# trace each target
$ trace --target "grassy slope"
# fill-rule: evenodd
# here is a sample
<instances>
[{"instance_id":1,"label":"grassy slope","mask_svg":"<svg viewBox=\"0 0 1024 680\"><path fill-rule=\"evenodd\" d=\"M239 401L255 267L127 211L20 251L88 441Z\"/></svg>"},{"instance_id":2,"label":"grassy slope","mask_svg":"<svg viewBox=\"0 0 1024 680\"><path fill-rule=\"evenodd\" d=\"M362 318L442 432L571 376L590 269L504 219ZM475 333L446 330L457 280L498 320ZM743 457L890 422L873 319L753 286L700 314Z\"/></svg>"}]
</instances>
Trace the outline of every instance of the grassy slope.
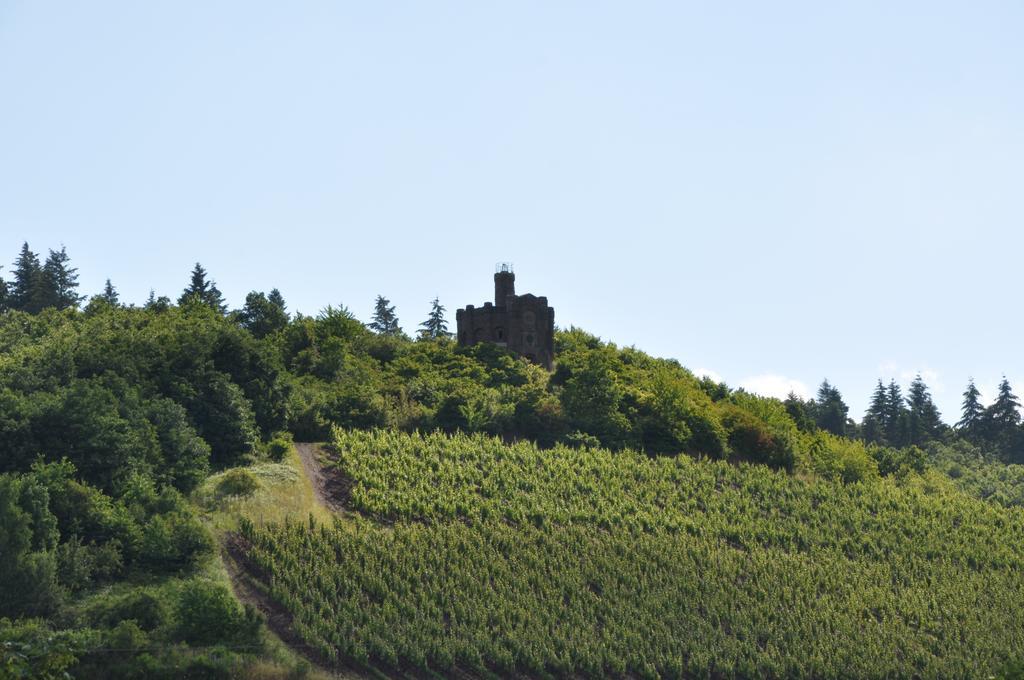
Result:
<instances>
[{"instance_id":1,"label":"grassy slope","mask_svg":"<svg viewBox=\"0 0 1024 680\"><path fill-rule=\"evenodd\" d=\"M607 451L538 450L526 444L509 447L488 438L409 437L395 433L352 433L339 435L340 470L356 483L349 503L368 517L311 529L307 522L249 527L253 558L278 579L271 594L293 611L300 634L311 645L342 659L439 670L451 668L591 673L859 676L895 675L960 676L997 668L1009 654L1024 648L1023 514L968 498L937 477L847 485L798 479L757 466L660 459Z\"/></svg>"},{"instance_id":2,"label":"grassy slope","mask_svg":"<svg viewBox=\"0 0 1024 680\"><path fill-rule=\"evenodd\" d=\"M207 569L209 578L231 585L237 597L244 602L252 600L254 584L239 571L227 553L226 542L231 533L237 530L239 519L244 518L259 522L280 522L286 519L303 520L311 516L328 523L333 515L317 502L312 484L305 474L297 453L293 448L281 463L260 463L243 469L254 475L260 484L255 492L247 497L219 497L216 486L231 470L226 470L207 479L193 494L193 501L199 506L205 523L214 535L222 548L219 559L211 563ZM289 668L294 668L298 659L306 657L304 649L296 650L280 638L272 625L269 637L271 642L267 660L245 670L249 677L283 678ZM340 676L315 668L309 676L315 680Z\"/></svg>"}]
</instances>

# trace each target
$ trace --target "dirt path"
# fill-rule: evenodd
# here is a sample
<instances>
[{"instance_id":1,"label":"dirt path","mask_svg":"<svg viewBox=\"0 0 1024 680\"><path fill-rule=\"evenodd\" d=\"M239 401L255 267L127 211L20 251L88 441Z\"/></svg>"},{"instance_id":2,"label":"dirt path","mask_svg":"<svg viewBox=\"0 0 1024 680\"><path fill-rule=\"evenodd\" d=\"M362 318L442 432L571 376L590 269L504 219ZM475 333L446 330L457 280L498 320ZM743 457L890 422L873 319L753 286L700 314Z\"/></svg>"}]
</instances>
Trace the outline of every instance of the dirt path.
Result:
<instances>
[{"instance_id":1,"label":"dirt path","mask_svg":"<svg viewBox=\"0 0 1024 680\"><path fill-rule=\"evenodd\" d=\"M324 453L322 444L308 443L296 443L295 447L303 466L305 474L311 482L318 501L333 512L338 513L344 512L349 489L351 485L339 476L331 475L324 471L321 459Z\"/></svg>"}]
</instances>

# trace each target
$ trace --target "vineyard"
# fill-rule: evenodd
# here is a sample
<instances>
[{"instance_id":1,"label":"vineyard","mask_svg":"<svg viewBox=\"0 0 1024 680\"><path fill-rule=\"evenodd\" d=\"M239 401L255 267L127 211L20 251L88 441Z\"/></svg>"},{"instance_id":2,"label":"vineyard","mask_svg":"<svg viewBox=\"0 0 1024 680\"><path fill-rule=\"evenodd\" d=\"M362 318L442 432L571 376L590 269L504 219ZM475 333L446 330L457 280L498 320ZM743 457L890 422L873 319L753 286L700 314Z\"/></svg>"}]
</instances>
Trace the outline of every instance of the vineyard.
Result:
<instances>
[{"instance_id":1,"label":"vineyard","mask_svg":"<svg viewBox=\"0 0 1024 680\"><path fill-rule=\"evenodd\" d=\"M296 632L326 660L407 670L646 676L971 677L1004 664L1008 651L1024 649L1023 513L964 496L936 474L849 484L799 478L759 466L562 447L545 450L481 436L338 431L333 464L351 486L346 504L355 516L326 525L310 522L240 526L252 572L264 581L269 596L290 612Z\"/></svg>"}]
</instances>

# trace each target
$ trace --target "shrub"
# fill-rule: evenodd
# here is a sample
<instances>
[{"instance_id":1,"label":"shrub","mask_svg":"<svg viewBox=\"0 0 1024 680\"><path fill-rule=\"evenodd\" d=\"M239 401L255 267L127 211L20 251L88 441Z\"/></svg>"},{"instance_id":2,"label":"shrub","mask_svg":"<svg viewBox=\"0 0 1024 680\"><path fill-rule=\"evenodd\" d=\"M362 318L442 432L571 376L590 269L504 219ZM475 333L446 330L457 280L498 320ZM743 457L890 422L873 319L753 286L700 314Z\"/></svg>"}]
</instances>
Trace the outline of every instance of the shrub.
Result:
<instances>
[{"instance_id":1,"label":"shrub","mask_svg":"<svg viewBox=\"0 0 1024 680\"><path fill-rule=\"evenodd\" d=\"M176 612L178 621L177 635L184 641L196 645L230 644L240 646L260 644L260 634L261 618L255 610L248 605L243 611L225 586L207 581L194 580L185 584L180 594Z\"/></svg>"},{"instance_id":2,"label":"shrub","mask_svg":"<svg viewBox=\"0 0 1024 680\"><path fill-rule=\"evenodd\" d=\"M194 565L203 557L212 552L213 541L198 520L190 514L181 511L152 517L143 532L140 559L155 570L170 571L187 568Z\"/></svg>"},{"instance_id":3,"label":"shrub","mask_svg":"<svg viewBox=\"0 0 1024 680\"><path fill-rule=\"evenodd\" d=\"M270 459L275 462L281 462L291 449L293 444L292 435L286 432L278 432L270 441L267 445L267 454Z\"/></svg>"},{"instance_id":4,"label":"shrub","mask_svg":"<svg viewBox=\"0 0 1024 680\"><path fill-rule=\"evenodd\" d=\"M259 486L258 480L248 471L241 469L236 469L226 472L218 483L216 489L218 495L222 497L231 496L247 496L252 494Z\"/></svg>"}]
</instances>

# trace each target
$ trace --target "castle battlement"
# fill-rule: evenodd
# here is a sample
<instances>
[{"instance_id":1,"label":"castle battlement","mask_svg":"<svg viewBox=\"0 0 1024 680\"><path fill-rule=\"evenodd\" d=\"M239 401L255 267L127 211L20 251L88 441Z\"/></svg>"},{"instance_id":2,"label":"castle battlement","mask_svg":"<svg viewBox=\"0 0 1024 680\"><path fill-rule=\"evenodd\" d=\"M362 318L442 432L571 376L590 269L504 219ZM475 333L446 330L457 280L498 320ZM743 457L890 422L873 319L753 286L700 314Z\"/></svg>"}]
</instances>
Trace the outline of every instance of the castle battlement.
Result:
<instances>
[{"instance_id":1,"label":"castle battlement","mask_svg":"<svg viewBox=\"0 0 1024 680\"><path fill-rule=\"evenodd\" d=\"M495 291L495 302L486 302L481 308L470 304L456 312L458 342L460 346L471 346L479 342L490 342L507 348L519 355L550 370L553 368L554 354L553 342L554 324L554 310L549 305L546 297L529 294L515 295L515 275L510 264L501 264L494 275Z\"/></svg>"}]
</instances>

